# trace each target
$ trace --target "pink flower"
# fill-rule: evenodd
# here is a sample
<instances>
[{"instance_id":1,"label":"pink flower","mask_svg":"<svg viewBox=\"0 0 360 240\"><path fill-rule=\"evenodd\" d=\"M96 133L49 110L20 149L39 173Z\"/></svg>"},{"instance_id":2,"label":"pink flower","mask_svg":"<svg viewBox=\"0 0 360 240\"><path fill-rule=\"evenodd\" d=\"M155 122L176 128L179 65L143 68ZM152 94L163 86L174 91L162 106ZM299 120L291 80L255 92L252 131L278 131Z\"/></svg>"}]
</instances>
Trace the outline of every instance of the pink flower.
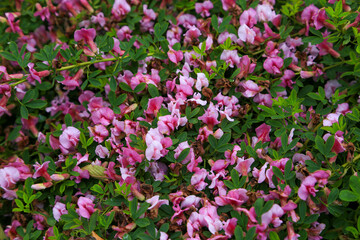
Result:
<instances>
[{"instance_id":1,"label":"pink flower","mask_svg":"<svg viewBox=\"0 0 360 240\"><path fill-rule=\"evenodd\" d=\"M234 0L221 0L222 4L224 10L227 11L231 8L234 8L236 5L236 1Z\"/></svg>"},{"instance_id":2,"label":"pink flower","mask_svg":"<svg viewBox=\"0 0 360 240\"><path fill-rule=\"evenodd\" d=\"M254 162L255 161L254 158L243 159L245 158L243 157L237 159L237 165L233 168L239 172L240 176L247 176L248 174L251 170L251 166Z\"/></svg>"},{"instance_id":3,"label":"pink flower","mask_svg":"<svg viewBox=\"0 0 360 240\"><path fill-rule=\"evenodd\" d=\"M233 67L238 65L240 61L240 56L239 58L237 50L224 50L221 55L220 58L220 59L225 61L228 65L229 63L229 67L233 68Z\"/></svg>"},{"instance_id":4,"label":"pink flower","mask_svg":"<svg viewBox=\"0 0 360 240\"><path fill-rule=\"evenodd\" d=\"M238 35L240 40L244 42L252 44L254 43L256 34L254 30L250 28L245 24L242 24L238 30Z\"/></svg>"},{"instance_id":5,"label":"pink flower","mask_svg":"<svg viewBox=\"0 0 360 240\"><path fill-rule=\"evenodd\" d=\"M202 87L208 87L209 85L209 81L206 77L204 73L197 73L197 80L195 86L195 88L199 91L201 91Z\"/></svg>"},{"instance_id":6,"label":"pink flower","mask_svg":"<svg viewBox=\"0 0 360 240\"><path fill-rule=\"evenodd\" d=\"M329 80L331 81L327 81L327 83L325 85L324 89L326 98L328 99L332 98L331 97L335 92L337 88L341 87L341 84L336 80Z\"/></svg>"},{"instance_id":7,"label":"pink flower","mask_svg":"<svg viewBox=\"0 0 360 240\"><path fill-rule=\"evenodd\" d=\"M199 120L203 121L203 123L207 124L211 128L216 125L220 123L217 119L219 115L218 110L217 110L212 102L210 102L210 104L208 108L207 108L203 116L198 117Z\"/></svg>"},{"instance_id":8,"label":"pink flower","mask_svg":"<svg viewBox=\"0 0 360 240\"><path fill-rule=\"evenodd\" d=\"M348 113L349 113L353 112L349 109L349 104L347 103L343 103L339 104L336 110L336 113L340 113L344 115Z\"/></svg>"},{"instance_id":9,"label":"pink flower","mask_svg":"<svg viewBox=\"0 0 360 240\"><path fill-rule=\"evenodd\" d=\"M267 142L271 141L270 138L269 134L271 130L271 127L268 125L264 123L259 126L259 127L255 129L257 138L258 138L258 141Z\"/></svg>"},{"instance_id":10,"label":"pink flower","mask_svg":"<svg viewBox=\"0 0 360 240\"><path fill-rule=\"evenodd\" d=\"M156 117L158 112L161 108L163 101L163 97L159 96L161 97L158 97L152 98L148 100L148 107L144 113L152 117Z\"/></svg>"},{"instance_id":11,"label":"pink flower","mask_svg":"<svg viewBox=\"0 0 360 240\"><path fill-rule=\"evenodd\" d=\"M268 57L264 62L263 66L265 70L271 74L276 75L281 73L281 70L280 70L283 66L284 61L283 60L281 57Z\"/></svg>"},{"instance_id":12,"label":"pink flower","mask_svg":"<svg viewBox=\"0 0 360 240\"><path fill-rule=\"evenodd\" d=\"M284 215L285 211L277 204L274 204L270 210L262 215L261 217L262 223L262 225L269 226L270 223L272 223L274 227L279 227L283 221L279 219Z\"/></svg>"},{"instance_id":13,"label":"pink flower","mask_svg":"<svg viewBox=\"0 0 360 240\"><path fill-rule=\"evenodd\" d=\"M230 190L226 196L223 196L215 197L215 201L217 205L221 206L230 205L234 207L239 207L249 199L247 195L246 196L247 191L246 189L238 188L240 189L236 189Z\"/></svg>"},{"instance_id":14,"label":"pink flower","mask_svg":"<svg viewBox=\"0 0 360 240\"><path fill-rule=\"evenodd\" d=\"M77 202L77 204L79 207L79 209L77 209L77 213L82 217L89 219L90 219L90 217L93 213L95 211L94 208L95 205L92 200L86 197L80 197Z\"/></svg>"},{"instance_id":15,"label":"pink flower","mask_svg":"<svg viewBox=\"0 0 360 240\"><path fill-rule=\"evenodd\" d=\"M256 83L251 80L249 80L241 82L239 86L240 90L240 91L243 95L243 96L248 98L253 97L258 93L261 91L259 87Z\"/></svg>"},{"instance_id":16,"label":"pink flower","mask_svg":"<svg viewBox=\"0 0 360 240\"><path fill-rule=\"evenodd\" d=\"M213 3L211 1L207 0L202 3L195 3L195 9L196 13L201 15L203 17L208 17L210 16L210 12L209 12L213 7Z\"/></svg>"},{"instance_id":17,"label":"pink flower","mask_svg":"<svg viewBox=\"0 0 360 240\"><path fill-rule=\"evenodd\" d=\"M35 85L35 80L41 83L41 77L45 77L49 75L51 73L47 70L38 72L32 67L34 67L34 63L29 63L28 66L30 75L27 77L27 79L31 84Z\"/></svg>"},{"instance_id":18,"label":"pink flower","mask_svg":"<svg viewBox=\"0 0 360 240\"><path fill-rule=\"evenodd\" d=\"M101 145L98 145L95 150L96 155L100 157L101 158L105 158L110 156L110 154L109 150L105 147Z\"/></svg>"},{"instance_id":19,"label":"pink flower","mask_svg":"<svg viewBox=\"0 0 360 240\"><path fill-rule=\"evenodd\" d=\"M191 178L191 185L193 185L197 191L202 191L208 184L204 181L208 174L209 173L205 170L207 169L200 169L195 172L195 173Z\"/></svg>"},{"instance_id":20,"label":"pink flower","mask_svg":"<svg viewBox=\"0 0 360 240\"><path fill-rule=\"evenodd\" d=\"M108 107L102 107L92 112L92 114L91 118L94 124L101 124L107 126L111 123L115 116L113 110Z\"/></svg>"},{"instance_id":21,"label":"pink flower","mask_svg":"<svg viewBox=\"0 0 360 240\"><path fill-rule=\"evenodd\" d=\"M90 46L90 48L94 53L98 51L98 49L94 41L94 39L96 35L96 31L94 28L86 29L82 28L84 29L77 30L75 31L74 36L74 40L78 42L82 40L84 40L84 42Z\"/></svg>"},{"instance_id":22,"label":"pink flower","mask_svg":"<svg viewBox=\"0 0 360 240\"><path fill-rule=\"evenodd\" d=\"M154 208L158 208L162 205L167 204L165 205L169 205L169 200L161 200L159 199L159 195L156 195L151 198L146 200L147 204L148 203L152 205L148 208L149 210Z\"/></svg>"},{"instance_id":23,"label":"pink flower","mask_svg":"<svg viewBox=\"0 0 360 240\"><path fill-rule=\"evenodd\" d=\"M70 151L74 150L78 143L80 136L80 132L77 128L73 127L69 126L71 127L67 127L60 136L59 138L60 146L61 151L66 154L67 153Z\"/></svg>"},{"instance_id":24,"label":"pink flower","mask_svg":"<svg viewBox=\"0 0 360 240\"><path fill-rule=\"evenodd\" d=\"M126 0L115 0L114 4L112 8L112 13L115 18L116 19L120 19L126 15L131 10L131 6L128 4Z\"/></svg>"},{"instance_id":25,"label":"pink flower","mask_svg":"<svg viewBox=\"0 0 360 240\"><path fill-rule=\"evenodd\" d=\"M228 219L224 224L223 228L225 231L226 236L230 238L234 235L235 227L236 229L238 219L236 218L230 218L232 219Z\"/></svg>"},{"instance_id":26,"label":"pink flower","mask_svg":"<svg viewBox=\"0 0 360 240\"><path fill-rule=\"evenodd\" d=\"M107 136L108 138L109 133L105 126L99 124L92 127L88 126L90 137L93 137L96 142L100 143L104 141Z\"/></svg>"},{"instance_id":27,"label":"pink flower","mask_svg":"<svg viewBox=\"0 0 360 240\"><path fill-rule=\"evenodd\" d=\"M260 105L265 105L263 106L271 107L272 105L272 99L271 94L264 94L258 93L254 98L253 100Z\"/></svg>"},{"instance_id":28,"label":"pink flower","mask_svg":"<svg viewBox=\"0 0 360 240\"><path fill-rule=\"evenodd\" d=\"M323 121L323 126L331 126L335 123L338 123L339 118L341 114L339 113L331 113L329 114L328 114L326 118Z\"/></svg>"},{"instance_id":29,"label":"pink flower","mask_svg":"<svg viewBox=\"0 0 360 240\"><path fill-rule=\"evenodd\" d=\"M303 181L298 191L298 194L299 198L305 201L306 201L309 196L311 195L314 197L316 196L316 192L319 191L314 188L314 187L317 182L317 180L316 178L312 176L307 176Z\"/></svg>"},{"instance_id":30,"label":"pink flower","mask_svg":"<svg viewBox=\"0 0 360 240\"><path fill-rule=\"evenodd\" d=\"M117 36L121 42L122 41L126 40L128 41L130 40L132 36L131 35L132 31L128 26L124 26L120 28L117 32Z\"/></svg>"},{"instance_id":31,"label":"pink flower","mask_svg":"<svg viewBox=\"0 0 360 240\"><path fill-rule=\"evenodd\" d=\"M61 215L69 213L68 212L66 208L66 205L60 202L58 202L54 205L53 210L53 216L56 221L59 221L61 216Z\"/></svg>"},{"instance_id":32,"label":"pink flower","mask_svg":"<svg viewBox=\"0 0 360 240\"><path fill-rule=\"evenodd\" d=\"M255 25L256 25L257 21L257 14L255 10L256 9L250 8L249 9L244 11L241 15L239 21L240 21L240 25L246 24L247 26L251 28Z\"/></svg>"},{"instance_id":33,"label":"pink flower","mask_svg":"<svg viewBox=\"0 0 360 240\"><path fill-rule=\"evenodd\" d=\"M91 22L93 23L97 23L102 27L104 27L106 23L106 20L103 13L101 12L99 12L96 16L92 16L91 18Z\"/></svg>"},{"instance_id":34,"label":"pink flower","mask_svg":"<svg viewBox=\"0 0 360 240\"><path fill-rule=\"evenodd\" d=\"M18 180L19 182L20 178L20 173L18 169L14 167L6 167L2 169L0 169L0 187L4 189L7 189L14 188Z\"/></svg>"},{"instance_id":35,"label":"pink flower","mask_svg":"<svg viewBox=\"0 0 360 240\"><path fill-rule=\"evenodd\" d=\"M272 6L269 4L259 4L256 8L256 10L259 21L265 22L272 21L276 16L276 15L275 11L272 10Z\"/></svg>"},{"instance_id":36,"label":"pink flower","mask_svg":"<svg viewBox=\"0 0 360 240\"><path fill-rule=\"evenodd\" d=\"M176 64L178 64L183 58L183 52L181 50L175 51L170 45L169 47L169 51L167 53L168 56L170 61Z\"/></svg>"},{"instance_id":37,"label":"pink flower","mask_svg":"<svg viewBox=\"0 0 360 240\"><path fill-rule=\"evenodd\" d=\"M184 42L188 44L191 43L195 39L197 40L201 34L201 31L195 26L191 26L188 31L184 34L185 38L184 37Z\"/></svg>"},{"instance_id":38,"label":"pink flower","mask_svg":"<svg viewBox=\"0 0 360 240\"><path fill-rule=\"evenodd\" d=\"M47 161L42 164L37 163L34 165L35 171L34 175L33 173L33 178L44 177L47 181L51 181L52 180L48 172L47 173L48 166L50 162L51 161Z\"/></svg>"}]
</instances>

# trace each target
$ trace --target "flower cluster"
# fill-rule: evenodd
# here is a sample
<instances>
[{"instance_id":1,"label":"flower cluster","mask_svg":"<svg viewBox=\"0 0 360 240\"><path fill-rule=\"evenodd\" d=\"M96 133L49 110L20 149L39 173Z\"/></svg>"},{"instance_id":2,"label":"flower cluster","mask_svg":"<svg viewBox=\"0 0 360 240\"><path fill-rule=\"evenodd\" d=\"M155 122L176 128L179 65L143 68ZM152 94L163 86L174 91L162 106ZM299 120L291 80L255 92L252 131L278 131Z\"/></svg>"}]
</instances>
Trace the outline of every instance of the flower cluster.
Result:
<instances>
[{"instance_id":1,"label":"flower cluster","mask_svg":"<svg viewBox=\"0 0 360 240\"><path fill-rule=\"evenodd\" d=\"M232 0L210 1L173 0L151 1L127 0L103 1L73 0L15 1L3 5L0 18L1 47L0 86L0 224L0 238L19 239L174 239L289 239L345 239L359 237L360 165L359 143L360 125L359 95L360 23L359 2L351 1L262 0L258 1Z\"/></svg>"}]
</instances>

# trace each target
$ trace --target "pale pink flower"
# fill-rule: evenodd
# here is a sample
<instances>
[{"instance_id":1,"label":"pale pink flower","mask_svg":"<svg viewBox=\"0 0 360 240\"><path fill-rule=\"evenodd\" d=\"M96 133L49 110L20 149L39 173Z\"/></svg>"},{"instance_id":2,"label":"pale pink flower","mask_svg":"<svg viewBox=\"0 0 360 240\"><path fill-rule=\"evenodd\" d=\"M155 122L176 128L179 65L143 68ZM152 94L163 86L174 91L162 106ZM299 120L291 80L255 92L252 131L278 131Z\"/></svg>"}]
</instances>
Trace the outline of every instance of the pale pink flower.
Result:
<instances>
[{"instance_id":1,"label":"pale pink flower","mask_svg":"<svg viewBox=\"0 0 360 240\"><path fill-rule=\"evenodd\" d=\"M131 36L132 31L128 26L124 26L120 28L117 32L117 36L121 42L122 41L126 40L128 41L132 38L132 34ZM125 70L124 73L125 75Z\"/></svg>"},{"instance_id":2,"label":"pale pink flower","mask_svg":"<svg viewBox=\"0 0 360 240\"><path fill-rule=\"evenodd\" d=\"M338 123L339 118L341 114L342 113L331 113L329 114L328 114L326 118L323 121L323 126L331 126L335 123Z\"/></svg>"},{"instance_id":3,"label":"pale pink flower","mask_svg":"<svg viewBox=\"0 0 360 240\"><path fill-rule=\"evenodd\" d=\"M283 221L279 219L284 215L285 211L277 204L274 204L270 210L262 215L261 217L262 225L267 226L269 226L270 223L272 223L274 227L279 227Z\"/></svg>"},{"instance_id":4,"label":"pale pink flower","mask_svg":"<svg viewBox=\"0 0 360 240\"><path fill-rule=\"evenodd\" d=\"M67 127L60 136L59 138L60 146L61 151L65 153L65 154L69 152L70 151L75 150L73 149L77 146L80 136L80 132L77 128L70 126L71 127Z\"/></svg>"},{"instance_id":5,"label":"pale pink flower","mask_svg":"<svg viewBox=\"0 0 360 240\"><path fill-rule=\"evenodd\" d=\"M329 80L331 81L327 81L324 88L326 98L328 99L332 98L331 97L335 92L337 88L341 87L341 84L336 80Z\"/></svg>"},{"instance_id":6,"label":"pale pink flower","mask_svg":"<svg viewBox=\"0 0 360 240\"><path fill-rule=\"evenodd\" d=\"M66 208L66 205L64 203L58 202L54 205L53 210L53 216L56 221L59 221L61 216L61 215L69 213L68 212Z\"/></svg>"},{"instance_id":7,"label":"pale pink flower","mask_svg":"<svg viewBox=\"0 0 360 240\"><path fill-rule=\"evenodd\" d=\"M159 96L161 97L158 97L152 98L148 100L148 107L144 113L152 117L156 117L159 110L161 109L163 101L163 97Z\"/></svg>"},{"instance_id":8,"label":"pale pink flower","mask_svg":"<svg viewBox=\"0 0 360 240\"><path fill-rule=\"evenodd\" d=\"M276 15L275 11L272 10L272 6L269 4L259 4L256 8L256 10L259 21L265 22L272 21L276 16Z\"/></svg>"},{"instance_id":9,"label":"pale pink flower","mask_svg":"<svg viewBox=\"0 0 360 240\"><path fill-rule=\"evenodd\" d=\"M203 17L209 17L210 15L210 11L213 7L213 3L211 1L207 0L202 3L195 3L195 9L196 13L200 14Z\"/></svg>"},{"instance_id":10,"label":"pale pink flower","mask_svg":"<svg viewBox=\"0 0 360 240\"><path fill-rule=\"evenodd\" d=\"M158 208L162 205L167 204L165 205L169 205L169 200L163 200L165 199L160 200L159 198L161 197L158 195L156 195L151 198L146 200L147 204L148 203L152 205L148 208L149 210L154 208Z\"/></svg>"},{"instance_id":11,"label":"pale pink flower","mask_svg":"<svg viewBox=\"0 0 360 240\"><path fill-rule=\"evenodd\" d=\"M120 19L124 17L129 11L130 13L131 7L127 2L126 0L115 0L114 4L112 8L112 13L115 18L116 19Z\"/></svg>"},{"instance_id":12,"label":"pale pink flower","mask_svg":"<svg viewBox=\"0 0 360 240\"><path fill-rule=\"evenodd\" d=\"M245 24L243 24L239 27L238 31L238 35L240 40L244 42L252 44L254 43L256 34L254 30L250 28Z\"/></svg>"},{"instance_id":13,"label":"pale pink flower","mask_svg":"<svg viewBox=\"0 0 360 240\"><path fill-rule=\"evenodd\" d=\"M233 67L238 65L240 61L240 56L239 58L237 50L224 50L221 55L220 58L220 59L225 61L228 65L229 63L229 67L233 68Z\"/></svg>"},{"instance_id":14,"label":"pale pink flower","mask_svg":"<svg viewBox=\"0 0 360 240\"><path fill-rule=\"evenodd\" d=\"M104 27L106 23L106 20L103 13L101 12L99 12L96 16L92 16L91 18L91 22L93 23L97 23L102 27Z\"/></svg>"},{"instance_id":15,"label":"pale pink flower","mask_svg":"<svg viewBox=\"0 0 360 240\"><path fill-rule=\"evenodd\" d=\"M98 145L95 150L96 155L100 157L101 158L105 158L110 156L110 154L109 150L105 147L101 145Z\"/></svg>"},{"instance_id":16,"label":"pale pink flower","mask_svg":"<svg viewBox=\"0 0 360 240\"><path fill-rule=\"evenodd\" d=\"M168 56L170 61L176 64L178 64L183 58L183 52L181 50L175 51L170 45L169 47L169 51L167 53Z\"/></svg>"},{"instance_id":17,"label":"pale pink flower","mask_svg":"<svg viewBox=\"0 0 360 240\"><path fill-rule=\"evenodd\" d=\"M258 93L261 91L261 90L257 84L251 80L249 80L241 82L239 86L240 90L244 97L248 98L253 97Z\"/></svg>"},{"instance_id":18,"label":"pale pink flower","mask_svg":"<svg viewBox=\"0 0 360 240\"><path fill-rule=\"evenodd\" d=\"M14 188L16 184L20 179L20 173L18 169L14 167L6 167L2 169L0 169L0 187L4 189L7 189Z\"/></svg>"},{"instance_id":19,"label":"pale pink flower","mask_svg":"<svg viewBox=\"0 0 360 240\"><path fill-rule=\"evenodd\" d=\"M209 81L206 77L204 73L197 73L197 80L195 86L195 88L199 91L201 91L202 87L208 87L209 85Z\"/></svg>"},{"instance_id":20,"label":"pale pink flower","mask_svg":"<svg viewBox=\"0 0 360 240\"><path fill-rule=\"evenodd\" d=\"M99 124L92 127L88 126L90 137L93 137L96 142L100 143L104 141L107 136L108 138L109 133L105 126Z\"/></svg>"},{"instance_id":21,"label":"pale pink flower","mask_svg":"<svg viewBox=\"0 0 360 240\"><path fill-rule=\"evenodd\" d=\"M204 181L208 174L209 173L205 170L207 169L200 169L195 172L195 173L191 178L191 185L193 185L197 191L202 191L208 184Z\"/></svg>"}]
</instances>

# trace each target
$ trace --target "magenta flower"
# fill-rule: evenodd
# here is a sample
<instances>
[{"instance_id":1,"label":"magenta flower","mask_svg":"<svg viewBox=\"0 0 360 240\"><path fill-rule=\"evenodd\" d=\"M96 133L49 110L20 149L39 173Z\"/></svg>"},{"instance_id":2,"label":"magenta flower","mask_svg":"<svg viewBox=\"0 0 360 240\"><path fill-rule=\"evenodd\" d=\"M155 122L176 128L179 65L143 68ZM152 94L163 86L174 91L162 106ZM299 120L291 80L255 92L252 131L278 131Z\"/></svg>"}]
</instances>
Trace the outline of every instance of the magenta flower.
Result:
<instances>
[{"instance_id":1,"label":"magenta flower","mask_svg":"<svg viewBox=\"0 0 360 240\"><path fill-rule=\"evenodd\" d=\"M224 10L227 11L231 8L234 8L236 5L236 1L234 0L221 0L222 4Z\"/></svg>"},{"instance_id":2,"label":"magenta flower","mask_svg":"<svg viewBox=\"0 0 360 240\"><path fill-rule=\"evenodd\" d=\"M54 205L52 212L53 210L53 216L56 221L59 221L61 216L61 215L69 213L68 212L66 208L66 205L64 203L58 202Z\"/></svg>"},{"instance_id":3,"label":"magenta flower","mask_svg":"<svg viewBox=\"0 0 360 240\"><path fill-rule=\"evenodd\" d=\"M77 213L82 217L89 219L91 215L92 215L95 210L94 207L95 205L92 200L86 197L80 197L77 202L77 204L79 207L79 209L77 209Z\"/></svg>"},{"instance_id":4,"label":"magenta flower","mask_svg":"<svg viewBox=\"0 0 360 240\"><path fill-rule=\"evenodd\" d=\"M316 196L316 192L319 191L314 188L314 187L317 182L317 180L316 178L312 176L307 176L303 181L298 191L298 194L299 198L305 201L306 201L309 196L311 195L314 197Z\"/></svg>"},{"instance_id":5,"label":"magenta flower","mask_svg":"<svg viewBox=\"0 0 360 240\"><path fill-rule=\"evenodd\" d=\"M269 134L271 130L271 127L268 125L264 123L259 126L259 127L255 129L256 135L258 139L258 141L267 142L271 141L270 138Z\"/></svg>"},{"instance_id":6,"label":"magenta flower","mask_svg":"<svg viewBox=\"0 0 360 240\"><path fill-rule=\"evenodd\" d=\"M47 161L42 164L37 163L34 165L35 171L34 175L33 173L33 178L44 177L47 181L51 181L52 180L48 172L47 173L48 166L50 162L51 161Z\"/></svg>"},{"instance_id":7,"label":"magenta flower","mask_svg":"<svg viewBox=\"0 0 360 240\"><path fill-rule=\"evenodd\" d=\"M100 143L104 141L107 136L108 138L109 133L105 126L99 124L92 127L88 126L90 137L93 137L96 142Z\"/></svg>"},{"instance_id":8,"label":"magenta flower","mask_svg":"<svg viewBox=\"0 0 360 240\"><path fill-rule=\"evenodd\" d=\"M216 125L220 123L221 122L217 120L219 113L218 111L212 102L211 101L209 106L203 115L197 118L200 120L211 128Z\"/></svg>"},{"instance_id":9,"label":"magenta flower","mask_svg":"<svg viewBox=\"0 0 360 240\"><path fill-rule=\"evenodd\" d=\"M204 189L208 184L204 181L208 174L209 173L205 170L207 169L198 169L192 177L191 180L191 185L193 185L194 186L196 190L200 191Z\"/></svg>"},{"instance_id":10,"label":"magenta flower","mask_svg":"<svg viewBox=\"0 0 360 240\"><path fill-rule=\"evenodd\" d=\"M248 196L246 195L247 191L246 189L238 188L240 189L235 189L231 190L224 196L215 197L215 201L217 205L221 206L230 205L234 207L238 207L242 205L244 203L248 201Z\"/></svg>"},{"instance_id":11,"label":"magenta flower","mask_svg":"<svg viewBox=\"0 0 360 240\"><path fill-rule=\"evenodd\" d=\"M45 77L49 75L51 73L47 70L46 70L38 72L32 67L34 67L34 63L30 63L28 64L29 72L30 73L27 79L32 85L35 85L35 80L41 83L41 77Z\"/></svg>"},{"instance_id":12,"label":"magenta flower","mask_svg":"<svg viewBox=\"0 0 360 240\"><path fill-rule=\"evenodd\" d=\"M158 97L152 98L148 100L148 108L143 112L147 115L151 116L152 118L157 116L158 111L161 109L163 101L163 97L159 96L161 97Z\"/></svg>"},{"instance_id":13,"label":"magenta flower","mask_svg":"<svg viewBox=\"0 0 360 240\"><path fill-rule=\"evenodd\" d=\"M263 66L265 70L271 74L276 75L281 73L281 70L280 70L283 66L284 61L283 60L281 57L268 57L264 62Z\"/></svg>"},{"instance_id":14,"label":"magenta flower","mask_svg":"<svg viewBox=\"0 0 360 240\"><path fill-rule=\"evenodd\" d=\"M89 45L91 50L95 53L96 52L98 52L98 49L94 41L94 39L96 35L96 31L94 28L86 29L82 28L84 29L77 30L75 31L74 36L74 40L78 42L82 40L84 40L85 43Z\"/></svg>"},{"instance_id":15,"label":"magenta flower","mask_svg":"<svg viewBox=\"0 0 360 240\"><path fill-rule=\"evenodd\" d=\"M129 11L130 13L131 7L127 2L126 0L115 0L114 4L111 11L114 17L114 18L119 20L123 18Z\"/></svg>"},{"instance_id":16,"label":"magenta flower","mask_svg":"<svg viewBox=\"0 0 360 240\"><path fill-rule=\"evenodd\" d=\"M113 110L108 107L102 107L92 112L91 118L94 124L101 124L107 126L112 122L115 116Z\"/></svg>"}]
</instances>

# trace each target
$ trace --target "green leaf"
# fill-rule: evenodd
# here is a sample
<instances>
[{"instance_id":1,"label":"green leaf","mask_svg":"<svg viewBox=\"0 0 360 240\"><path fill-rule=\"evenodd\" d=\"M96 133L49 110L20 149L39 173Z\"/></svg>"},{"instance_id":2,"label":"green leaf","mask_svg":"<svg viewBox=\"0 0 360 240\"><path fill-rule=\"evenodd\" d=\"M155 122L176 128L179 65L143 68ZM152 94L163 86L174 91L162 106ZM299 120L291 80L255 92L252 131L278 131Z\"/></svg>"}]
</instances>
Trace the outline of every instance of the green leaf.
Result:
<instances>
[{"instance_id":1,"label":"green leaf","mask_svg":"<svg viewBox=\"0 0 360 240\"><path fill-rule=\"evenodd\" d=\"M347 231L351 232L356 239L358 239L359 233L357 229L355 227L351 226L348 226L344 229Z\"/></svg>"},{"instance_id":2,"label":"green leaf","mask_svg":"<svg viewBox=\"0 0 360 240\"><path fill-rule=\"evenodd\" d=\"M211 18L211 24L213 28L214 28L217 33L218 31L218 19L216 15L214 13Z\"/></svg>"},{"instance_id":3,"label":"green leaf","mask_svg":"<svg viewBox=\"0 0 360 240\"><path fill-rule=\"evenodd\" d=\"M211 146L212 147L215 149L217 148L217 142L216 138L212 135L209 135L208 139L209 143Z\"/></svg>"},{"instance_id":4,"label":"green leaf","mask_svg":"<svg viewBox=\"0 0 360 240\"><path fill-rule=\"evenodd\" d=\"M280 239L277 233L273 231L272 230L269 234L269 236L270 240L280 240Z\"/></svg>"},{"instance_id":5,"label":"green leaf","mask_svg":"<svg viewBox=\"0 0 360 240\"><path fill-rule=\"evenodd\" d=\"M13 141L14 140L19 136L19 132L22 127L23 126L16 126L10 133L8 136L7 140L9 141Z\"/></svg>"},{"instance_id":6,"label":"green leaf","mask_svg":"<svg viewBox=\"0 0 360 240\"><path fill-rule=\"evenodd\" d=\"M343 190L341 191L339 196L341 200L345 201L350 202L358 201L360 197L359 195L351 191L347 190Z\"/></svg>"},{"instance_id":7,"label":"green leaf","mask_svg":"<svg viewBox=\"0 0 360 240\"><path fill-rule=\"evenodd\" d=\"M122 90L129 92L133 92L133 91L130 86L123 82L120 82L119 85Z\"/></svg>"},{"instance_id":8,"label":"green leaf","mask_svg":"<svg viewBox=\"0 0 360 240\"><path fill-rule=\"evenodd\" d=\"M180 154L177 159L177 161L181 162L182 161L188 156L190 152L190 148L187 148L183 150Z\"/></svg>"},{"instance_id":9,"label":"green leaf","mask_svg":"<svg viewBox=\"0 0 360 240\"><path fill-rule=\"evenodd\" d=\"M111 91L115 92L116 90L117 84L115 78L112 76L110 79L110 84L109 84Z\"/></svg>"},{"instance_id":10,"label":"green leaf","mask_svg":"<svg viewBox=\"0 0 360 240\"><path fill-rule=\"evenodd\" d=\"M148 218L139 218L141 219L137 219L135 222L137 226L138 225L140 227L145 227L151 224L150 223L150 222Z\"/></svg>"},{"instance_id":11,"label":"green leaf","mask_svg":"<svg viewBox=\"0 0 360 240\"><path fill-rule=\"evenodd\" d=\"M152 98L157 97L159 96L159 92L157 87L155 85L151 84L148 85L148 90L150 95Z\"/></svg>"},{"instance_id":12,"label":"green leaf","mask_svg":"<svg viewBox=\"0 0 360 240\"><path fill-rule=\"evenodd\" d=\"M331 189L331 191L328 197L327 203L330 204L336 200L339 195L339 191L338 188L335 188Z\"/></svg>"},{"instance_id":13,"label":"green leaf","mask_svg":"<svg viewBox=\"0 0 360 240\"><path fill-rule=\"evenodd\" d=\"M278 167L274 166L272 166L272 169L275 176L282 180L284 180L284 177L282 172Z\"/></svg>"},{"instance_id":14,"label":"green leaf","mask_svg":"<svg viewBox=\"0 0 360 240\"><path fill-rule=\"evenodd\" d=\"M246 7L247 3L246 2L248 1L244 0L240 0L239 3L241 7L242 10L246 10Z\"/></svg>"},{"instance_id":15,"label":"green leaf","mask_svg":"<svg viewBox=\"0 0 360 240\"><path fill-rule=\"evenodd\" d=\"M135 87L134 92L138 93L139 92L140 92L145 89L146 85L146 83L144 82L139 84Z\"/></svg>"},{"instance_id":16,"label":"green leaf","mask_svg":"<svg viewBox=\"0 0 360 240\"><path fill-rule=\"evenodd\" d=\"M243 240L243 231L242 229L238 224L235 229L234 234L236 240Z\"/></svg>"},{"instance_id":17,"label":"green leaf","mask_svg":"<svg viewBox=\"0 0 360 240\"><path fill-rule=\"evenodd\" d=\"M350 187L354 192L355 193L360 196L360 178L356 176L352 175L350 178L350 179L349 183Z\"/></svg>"},{"instance_id":18,"label":"green leaf","mask_svg":"<svg viewBox=\"0 0 360 240\"><path fill-rule=\"evenodd\" d=\"M34 100L30 102L26 103L26 106L30 108L39 109L45 107L47 104L47 102L43 100L37 99L35 100Z\"/></svg>"},{"instance_id":19,"label":"green leaf","mask_svg":"<svg viewBox=\"0 0 360 240\"><path fill-rule=\"evenodd\" d=\"M246 238L244 239L249 240L253 240L255 236L256 228L257 227L253 227L249 229L246 235Z\"/></svg>"},{"instance_id":20,"label":"green leaf","mask_svg":"<svg viewBox=\"0 0 360 240\"><path fill-rule=\"evenodd\" d=\"M72 118L70 114L66 114L64 118L65 122L65 123L67 127L72 126Z\"/></svg>"},{"instance_id":21,"label":"green leaf","mask_svg":"<svg viewBox=\"0 0 360 240\"><path fill-rule=\"evenodd\" d=\"M17 61L17 57L12 54L8 52L1 52L0 54L6 59L10 61Z\"/></svg>"},{"instance_id":22,"label":"green leaf","mask_svg":"<svg viewBox=\"0 0 360 240\"><path fill-rule=\"evenodd\" d=\"M27 108L23 105L21 105L20 110L21 117L24 119L28 119L29 112L28 112Z\"/></svg>"}]
</instances>

